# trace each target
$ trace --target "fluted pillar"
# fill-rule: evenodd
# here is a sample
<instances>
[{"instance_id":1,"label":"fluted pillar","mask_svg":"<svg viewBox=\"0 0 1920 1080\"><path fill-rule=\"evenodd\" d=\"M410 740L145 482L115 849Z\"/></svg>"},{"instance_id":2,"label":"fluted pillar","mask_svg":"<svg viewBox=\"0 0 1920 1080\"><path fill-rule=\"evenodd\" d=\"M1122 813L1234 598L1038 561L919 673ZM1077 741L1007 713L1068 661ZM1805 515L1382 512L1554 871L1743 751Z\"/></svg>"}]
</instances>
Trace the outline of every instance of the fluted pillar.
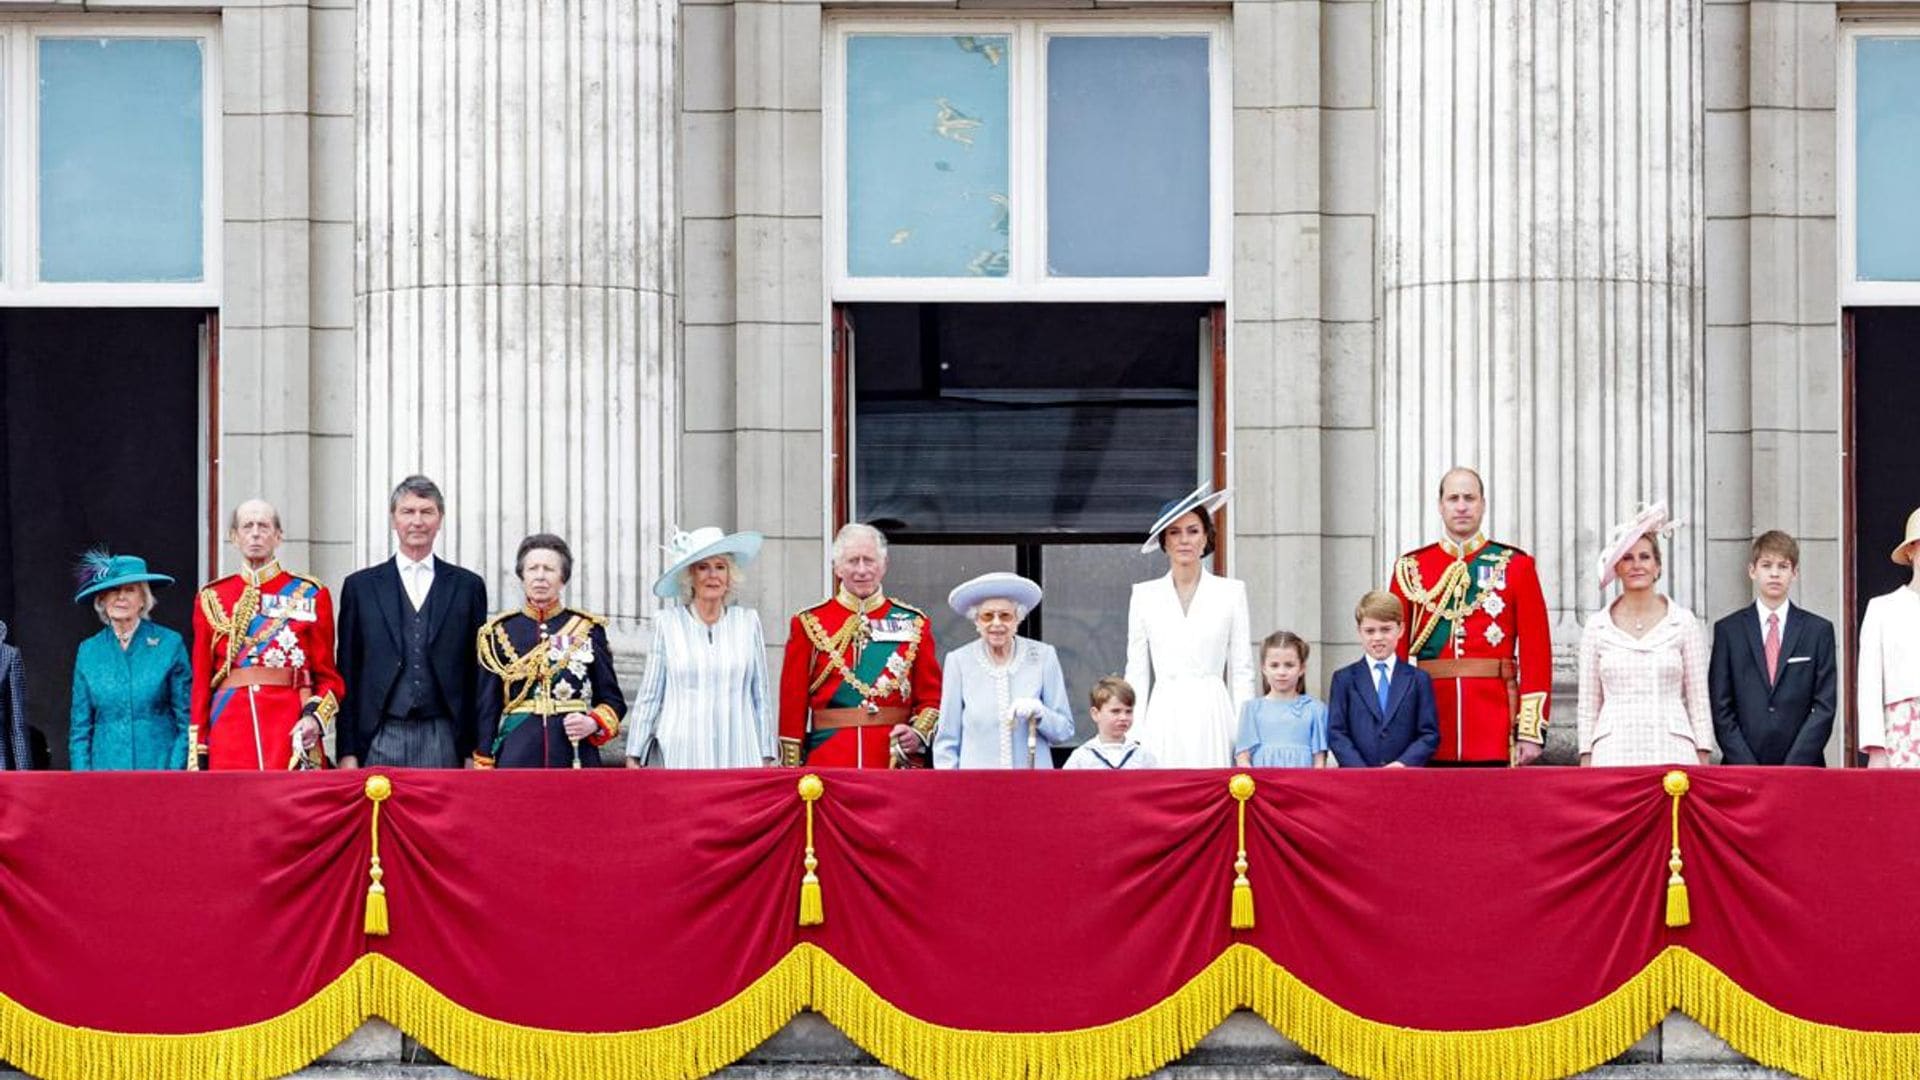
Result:
<instances>
[{"instance_id":1,"label":"fluted pillar","mask_svg":"<svg viewBox=\"0 0 1920 1080\"><path fill-rule=\"evenodd\" d=\"M677 0L361 0L358 10L357 91L356 460L360 511L355 547L362 563L391 551L384 497L399 478L419 470L439 481L450 501L441 554L483 573L498 607L519 601L511 576L515 544L528 531L557 531L576 551L570 601L614 618L616 630L636 631L660 560L659 531L671 495L675 349L673 119Z\"/></svg>"},{"instance_id":2,"label":"fluted pillar","mask_svg":"<svg viewBox=\"0 0 1920 1080\"><path fill-rule=\"evenodd\" d=\"M1490 530L1537 553L1562 655L1575 644L1574 621L1600 603L1593 568L1608 525L1644 499L1665 498L1687 524L1666 553L1666 586L1699 613L1704 569L1701 11L1696 0L1383 0L1382 18L1382 436L1381 518L1386 546L1399 551L1438 531L1434 485L1450 463L1475 465L1490 481Z\"/></svg>"}]
</instances>

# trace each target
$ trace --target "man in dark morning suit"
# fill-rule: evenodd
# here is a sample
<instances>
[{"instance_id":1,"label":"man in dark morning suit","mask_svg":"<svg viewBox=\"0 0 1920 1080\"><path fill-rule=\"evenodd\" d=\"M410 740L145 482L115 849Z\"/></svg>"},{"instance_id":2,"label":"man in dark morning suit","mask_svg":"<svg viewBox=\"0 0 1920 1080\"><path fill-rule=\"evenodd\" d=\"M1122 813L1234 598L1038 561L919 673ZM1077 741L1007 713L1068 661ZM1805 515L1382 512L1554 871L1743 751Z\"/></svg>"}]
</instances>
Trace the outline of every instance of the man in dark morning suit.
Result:
<instances>
[{"instance_id":1,"label":"man in dark morning suit","mask_svg":"<svg viewBox=\"0 0 1920 1080\"><path fill-rule=\"evenodd\" d=\"M390 516L399 547L395 557L350 575L342 588L338 627L337 662L350 690L337 729L337 756L342 766L457 767L471 756L475 734L476 635L489 614L485 585L478 575L436 557L432 551L444 517L444 497L432 480L416 475L403 480L390 497Z\"/></svg>"},{"instance_id":2,"label":"man in dark morning suit","mask_svg":"<svg viewBox=\"0 0 1920 1080\"><path fill-rule=\"evenodd\" d=\"M1796 540L1777 529L1763 534L1753 542L1748 569L1756 599L1715 623L1708 680L1716 735L1726 765L1825 765L1824 750L1834 722L1837 682L1835 636L1831 621L1790 603L1788 594L1797 575L1799 552Z\"/></svg>"},{"instance_id":3,"label":"man in dark morning suit","mask_svg":"<svg viewBox=\"0 0 1920 1080\"><path fill-rule=\"evenodd\" d=\"M1333 673L1328 696L1328 745L1340 767L1415 767L1425 765L1440 745L1440 733L1431 676L1395 655L1403 627L1400 600L1389 592L1375 590L1364 595L1355 611L1358 631L1365 655L1358 661Z\"/></svg>"}]
</instances>

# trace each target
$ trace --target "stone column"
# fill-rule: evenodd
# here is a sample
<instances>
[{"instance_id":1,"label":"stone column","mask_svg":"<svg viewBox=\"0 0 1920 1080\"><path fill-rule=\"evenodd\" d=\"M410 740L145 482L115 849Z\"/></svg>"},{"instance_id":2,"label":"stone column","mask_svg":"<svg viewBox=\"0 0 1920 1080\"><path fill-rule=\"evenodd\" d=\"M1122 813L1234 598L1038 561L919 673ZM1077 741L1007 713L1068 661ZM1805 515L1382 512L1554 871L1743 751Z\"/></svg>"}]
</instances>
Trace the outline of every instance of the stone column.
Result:
<instances>
[{"instance_id":1,"label":"stone column","mask_svg":"<svg viewBox=\"0 0 1920 1080\"><path fill-rule=\"evenodd\" d=\"M577 555L569 602L613 618L616 636L633 640L651 607L648 587L660 567L661 524L672 501L676 308L674 76L678 3L667 0L362 0L357 11L357 500L356 556L365 564L391 551L384 499L399 478L419 470L439 481L450 501L441 554L484 575L496 609L519 602L511 571L515 545L529 531L556 531Z\"/></svg>"},{"instance_id":2,"label":"stone column","mask_svg":"<svg viewBox=\"0 0 1920 1080\"><path fill-rule=\"evenodd\" d=\"M1435 483L1450 463L1476 465L1490 482L1489 532L1535 551L1555 624L1556 652L1565 658L1577 643L1577 621L1600 604L1593 567L1609 525L1645 499L1664 498L1686 525L1666 551L1666 584L1674 597L1704 616L1703 229L1701 14L1698 0L1386 0L1382 5L1382 182L1381 521L1387 548L1401 551L1438 532Z\"/></svg>"}]
</instances>

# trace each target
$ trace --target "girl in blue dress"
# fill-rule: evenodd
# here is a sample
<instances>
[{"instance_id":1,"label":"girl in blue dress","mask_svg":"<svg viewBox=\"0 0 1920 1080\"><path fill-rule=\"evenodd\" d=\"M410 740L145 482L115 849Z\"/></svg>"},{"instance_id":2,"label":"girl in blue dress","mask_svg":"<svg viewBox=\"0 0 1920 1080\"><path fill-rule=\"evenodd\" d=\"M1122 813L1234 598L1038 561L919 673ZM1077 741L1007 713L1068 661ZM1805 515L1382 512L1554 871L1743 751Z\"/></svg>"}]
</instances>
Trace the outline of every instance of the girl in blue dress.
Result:
<instances>
[{"instance_id":1,"label":"girl in blue dress","mask_svg":"<svg viewBox=\"0 0 1920 1080\"><path fill-rule=\"evenodd\" d=\"M1235 744L1235 762L1242 767L1324 768L1328 754L1326 705L1303 691L1310 646L1291 631L1279 630L1262 641L1260 665L1266 693L1245 703L1240 714Z\"/></svg>"}]
</instances>

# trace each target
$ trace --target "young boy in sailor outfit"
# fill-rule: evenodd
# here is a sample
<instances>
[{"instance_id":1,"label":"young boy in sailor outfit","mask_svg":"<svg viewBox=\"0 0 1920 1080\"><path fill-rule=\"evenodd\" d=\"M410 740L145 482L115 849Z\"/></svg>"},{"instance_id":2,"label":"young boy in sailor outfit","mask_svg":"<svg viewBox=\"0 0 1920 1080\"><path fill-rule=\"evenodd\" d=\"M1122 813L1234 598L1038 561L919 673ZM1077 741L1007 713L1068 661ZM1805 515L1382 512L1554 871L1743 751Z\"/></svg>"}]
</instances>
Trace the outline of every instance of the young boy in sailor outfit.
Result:
<instances>
[{"instance_id":1,"label":"young boy in sailor outfit","mask_svg":"<svg viewBox=\"0 0 1920 1080\"><path fill-rule=\"evenodd\" d=\"M1097 729L1096 736L1079 746L1063 765L1064 769L1136 769L1157 767L1151 752L1127 737L1132 726L1135 694L1130 684L1117 676L1105 676L1097 682L1090 694L1091 714Z\"/></svg>"}]
</instances>

